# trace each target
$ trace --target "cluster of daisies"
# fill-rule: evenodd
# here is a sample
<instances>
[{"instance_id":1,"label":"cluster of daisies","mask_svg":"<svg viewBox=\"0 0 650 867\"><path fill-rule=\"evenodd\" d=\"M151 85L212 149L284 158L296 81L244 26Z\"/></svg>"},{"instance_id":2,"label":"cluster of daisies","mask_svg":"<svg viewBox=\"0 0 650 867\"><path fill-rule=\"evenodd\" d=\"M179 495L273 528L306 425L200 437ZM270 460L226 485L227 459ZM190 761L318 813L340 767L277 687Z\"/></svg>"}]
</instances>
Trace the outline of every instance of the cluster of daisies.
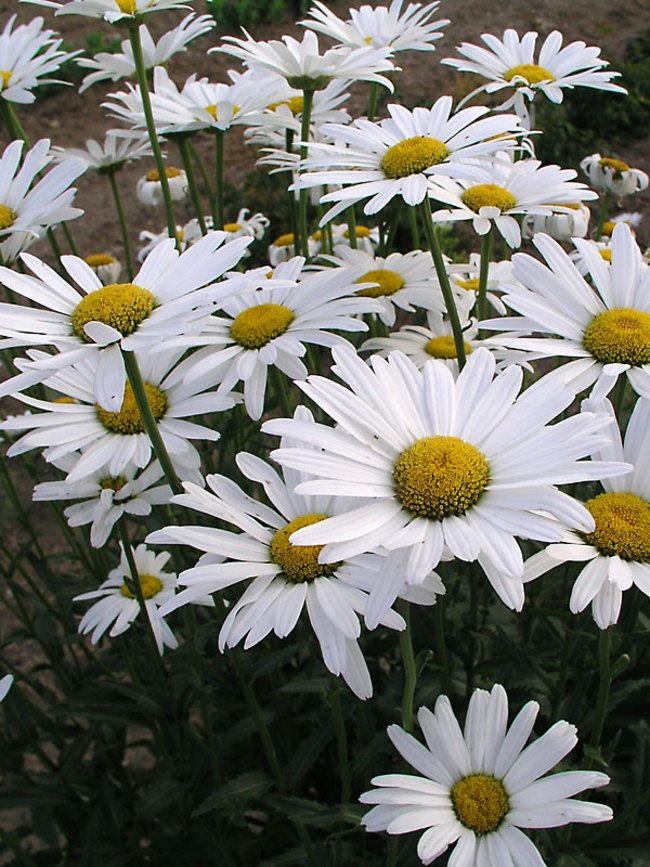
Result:
<instances>
[{"instance_id":1,"label":"cluster of daisies","mask_svg":"<svg viewBox=\"0 0 650 867\"><path fill-rule=\"evenodd\" d=\"M216 26L211 16L190 14L156 41L147 26L149 15L188 6L174 0L30 0L43 6L120 25L121 51L84 58L61 50L61 40L38 18L21 25L13 15L0 35L0 100L11 141L0 157L0 349L9 365L0 392L27 407L0 422L12 456L36 449L61 476L35 486L34 500L63 501L69 526L87 526L92 547L121 546L119 566L77 602L92 600L79 626L94 642L119 635L142 618L161 652L179 644L166 618L185 604L225 609L219 649L288 637L302 618L313 628L325 666L363 700L374 691L360 642L364 629L405 630L407 605L433 606L445 591L445 563L474 563L506 607L521 612L527 584L567 561L583 563L567 603L574 614L590 606L600 630L618 623L624 590L650 597L650 478L643 458L650 450L650 265L635 240L636 214L609 214L610 203L647 189L649 176L616 157L593 153L581 162L582 175L535 159L534 104L542 98L561 103L566 88L584 87L626 94L598 49L551 32L539 47L537 33L484 35L442 62L483 82L459 106L446 94L429 106L381 105L386 91L393 92L400 51L434 52L448 22L436 19L439 2L361 6L343 20L317 0L303 22L304 37L259 42L246 32L211 49L241 62L220 82L200 73L175 82L169 61ZM541 779L578 742L574 727L563 721L526 747L539 707L526 704L509 727L506 690L474 691L462 732L446 696L417 714L427 747L397 725L388 730L397 751L419 774L378 776L361 801L374 805L363 821L368 830L398 834L424 829L417 855L429 864L455 843L454 866L544 864L536 848L520 829L609 820L610 808L573 799L574 794L609 782L604 773L571 771ZM45 139L28 146L16 111L69 60L88 70L81 91L107 80L121 86L103 105L120 126L80 149L58 149ZM224 151L236 126L289 193L289 223L279 226L245 208L231 215L224 197ZM123 251L77 251L73 243L75 183L87 171L104 176L121 225ZM161 233L141 232L137 254L122 205L118 172L136 159L152 166L136 184L140 201L166 215ZM459 263L444 254L445 239L457 222L467 222L476 251ZM165 571L173 544L201 553L197 562L178 574ZM353 119L347 108L352 85L368 87L368 112ZM211 137L216 158L210 171L197 159L196 139ZM40 238L49 238L56 255L50 264L26 251ZM412 231L411 248L396 247L393 228L400 223ZM582 482L603 490L585 501L566 490ZM260 455L260 433L279 439L267 459ZM143 535L168 520L155 511L173 504L178 521ZM484 91L503 100L494 108L471 104ZM195 215L185 224L174 213L188 199ZM596 228L588 204L601 199ZM531 239L530 252L509 253ZM60 256L62 233L72 252ZM504 257L493 262L495 241Z\"/></svg>"}]
</instances>

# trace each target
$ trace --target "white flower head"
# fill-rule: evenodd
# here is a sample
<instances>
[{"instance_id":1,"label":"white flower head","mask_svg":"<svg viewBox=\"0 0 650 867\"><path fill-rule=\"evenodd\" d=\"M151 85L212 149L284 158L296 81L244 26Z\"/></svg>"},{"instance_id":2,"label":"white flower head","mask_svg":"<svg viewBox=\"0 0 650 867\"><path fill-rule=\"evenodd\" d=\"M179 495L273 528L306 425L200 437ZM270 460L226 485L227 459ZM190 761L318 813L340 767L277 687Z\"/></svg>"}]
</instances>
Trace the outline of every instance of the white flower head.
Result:
<instances>
[{"instance_id":1,"label":"white flower head","mask_svg":"<svg viewBox=\"0 0 650 867\"><path fill-rule=\"evenodd\" d=\"M71 158L82 160L85 164L87 169L92 169L100 173L104 173L118 170L131 161L152 156L151 145L146 135L135 137L122 137L119 130L110 130L106 135L103 142L91 139L87 139L85 149L52 147L52 154L56 162L63 162Z\"/></svg>"},{"instance_id":2,"label":"white flower head","mask_svg":"<svg viewBox=\"0 0 650 867\"><path fill-rule=\"evenodd\" d=\"M567 204L549 214L535 214L529 213L524 216L522 223L522 235L524 239L531 239L535 234L542 232L560 241L566 242L574 238L583 238L587 235L591 213L589 209L583 202L572 204Z\"/></svg>"},{"instance_id":3,"label":"white flower head","mask_svg":"<svg viewBox=\"0 0 650 867\"><path fill-rule=\"evenodd\" d=\"M154 12L176 9L189 9L188 3L177 0L20 0L35 5L43 6L55 9L57 15L76 14L88 17L103 19L112 24L131 21L139 19Z\"/></svg>"},{"instance_id":4,"label":"white flower head","mask_svg":"<svg viewBox=\"0 0 650 867\"><path fill-rule=\"evenodd\" d=\"M139 201L143 204L150 207L160 206L163 202L163 195L160 175L158 169L153 169L137 180L136 193ZM184 170L171 166L165 166L164 170L167 178L171 201L179 201L189 196L189 188L187 175Z\"/></svg>"},{"instance_id":5,"label":"white flower head","mask_svg":"<svg viewBox=\"0 0 650 867\"><path fill-rule=\"evenodd\" d=\"M613 193L620 197L644 191L649 186L649 175L640 169L631 168L625 161L596 153L584 158L580 163L580 167L587 176L592 186L601 191Z\"/></svg>"},{"instance_id":6,"label":"white flower head","mask_svg":"<svg viewBox=\"0 0 650 867\"><path fill-rule=\"evenodd\" d=\"M117 283L122 270L122 264L117 258L110 254L106 253L96 253L84 257L84 261L96 274L103 285L108 285Z\"/></svg>"}]
</instances>

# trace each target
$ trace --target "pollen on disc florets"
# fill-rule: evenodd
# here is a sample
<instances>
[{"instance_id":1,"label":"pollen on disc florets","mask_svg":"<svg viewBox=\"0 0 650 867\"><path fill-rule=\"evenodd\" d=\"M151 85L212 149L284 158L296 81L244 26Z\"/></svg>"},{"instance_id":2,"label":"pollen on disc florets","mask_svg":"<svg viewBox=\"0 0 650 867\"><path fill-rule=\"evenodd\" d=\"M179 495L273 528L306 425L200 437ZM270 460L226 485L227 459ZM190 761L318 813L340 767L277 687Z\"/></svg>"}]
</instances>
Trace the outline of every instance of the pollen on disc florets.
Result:
<instances>
[{"instance_id":1,"label":"pollen on disc florets","mask_svg":"<svg viewBox=\"0 0 650 867\"><path fill-rule=\"evenodd\" d=\"M270 544L270 552L271 560L281 568L286 579L293 582L309 582L321 577L333 574L341 563L335 563L322 564L317 561L323 545L295 545L288 541L292 534L303 527L314 524L326 519L327 515L314 513L301 516L291 521L275 533Z\"/></svg>"},{"instance_id":2,"label":"pollen on disc florets","mask_svg":"<svg viewBox=\"0 0 650 867\"><path fill-rule=\"evenodd\" d=\"M235 342L247 349L259 349L274 339L286 332L295 318L294 312L286 306L270 303L264 303L246 309L237 315L230 328L230 335Z\"/></svg>"},{"instance_id":3,"label":"pollen on disc florets","mask_svg":"<svg viewBox=\"0 0 650 867\"><path fill-rule=\"evenodd\" d=\"M90 267L95 268L106 265L110 265L118 261L112 255L103 253L98 254L92 254L84 257L84 260Z\"/></svg>"},{"instance_id":4,"label":"pollen on disc florets","mask_svg":"<svg viewBox=\"0 0 650 867\"><path fill-rule=\"evenodd\" d=\"M285 247L293 245L295 241L294 234L292 233L286 233L281 235L272 242L272 246L279 247Z\"/></svg>"},{"instance_id":5,"label":"pollen on disc florets","mask_svg":"<svg viewBox=\"0 0 650 867\"><path fill-rule=\"evenodd\" d=\"M599 160L599 166L605 169L609 168L613 171L614 177L619 176L630 169L629 165L623 161L612 157L604 157Z\"/></svg>"},{"instance_id":6,"label":"pollen on disc florets","mask_svg":"<svg viewBox=\"0 0 650 867\"><path fill-rule=\"evenodd\" d=\"M381 167L386 177L390 179L398 179L422 172L426 169L443 162L449 154L448 148L443 141L427 136L415 136L399 142L388 149L382 158Z\"/></svg>"},{"instance_id":7,"label":"pollen on disc florets","mask_svg":"<svg viewBox=\"0 0 650 867\"><path fill-rule=\"evenodd\" d=\"M393 271L385 269L374 269L364 274L355 281L357 283L373 283L376 285L364 289L358 290L356 294L360 296L375 298L386 296L391 296L404 287L404 280L401 275Z\"/></svg>"},{"instance_id":8,"label":"pollen on disc florets","mask_svg":"<svg viewBox=\"0 0 650 867\"><path fill-rule=\"evenodd\" d=\"M131 435L145 432L145 426L131 387L128 382L125 386L123 402L119 411L115 412L108 411L96 405L98 419L107 430L113 433L124 435ZM163 417L167 409L167 398L164 392L156 386L149 383L144 383L145 390L148 402L155 420L157 421Z\"/></svg>"},{"instance_id":9,"label":"pollen on disc florets","mask_svg":"<svg viewBox=\"0 0 650 867\"><path fill-rule=\"evenodd\" d=\"M104 490L111 490L117 493L123 488L126 483L126 479L120 476L112 477L108 476L100 481L100 487Z\"/></svg>"},{"instance_id":10,"label":"pollen on disc florets","mask_svg":"<svg viewBox=\"0 0 650 867\"><path fill-rule=\"evenodd\" d=\"M156 305L156 298L149 290L131 283L111 284L90 293L81 300L71 315L72 326L76 335L86 342L90 342L90 338L85 334L84 326L91 321L101 322L114 328L124 336L132 334L149 315Z\"/></svg>"},{"instance_id":11,"label":"pollen on disc florets","mask_svg":"<svg viewBox=\"0 0 650 867\"><path fill-rule=\"evenodd\" d=\"M457 354L454 337L449 335L444 336L438 336L430 339L425 345L425 351L434 358L441 359L457 359ZM471 354L473 348L467 342L463 342L463 344L466 355Z\"/></svg>"},{"instance_id":12,"label":"pollen on disc florets","mask_svg":"<svg viewBox=\"0 0 650 867\"><path fill-rule=\"evenodd\" d=\"M16 212L7 206L0 204L0 230L8 229L15 223L17 216Z\"/></svg>"},{"instance_id":13,"label":"pollen on disc florets","mask_svg":"<svg viewBox=\"0 0 650 867\"><path fill-rule=\"evenodd\" d=\"M635 494L624 492L607 492L588 501L584 504L595 520L595 532L583 536L584 540L606 556L618 556L622 559L640 562L650 562L650 503Z\"/></svg>"},{"instance_id":14,"label":"pollen on disc florets","mask_svg":"<svg viewBox=\"0 0 650 867\"><path fill-rule=\"evenodd\" d=\"M518 77L524 79L529 85L533 84L537 84L544 81L555 81L555 76L542 66L534 64L523 64L512 67L503 74L504 80L510 82L513 78Z\"/></svg>"},{"instance_id":15,"label":"pollen on disc florets","mask_svg":"<svg viewBox=\"0 0 650 867\"><path fill-rule=\"evenodd\" d=\"M636 366L650 363L650 313L632 308L615 308L596 315L585 331L582 345L601 363L622 363Z\"/></svg>"},{"instance_id":16,"label":"pollen on disc florets","mask_svg":"<svg viewBox=\"0 0 650 867\"><path fill-rule=\"evenodd\" d=\"M489 775L481 774L474 774L466 777L457 782L452 788L451 797L454 810L459 821L466 827L478 835L488 834L497 830L510 810L508 795L501 781Z\"/></svg>"},{"instance_id":17,"label":"pollen on disc florets","mask_svg":"<svg viewBox=\"0 0 650 867\"><path fill-rule=\"evenodd\" d=\"M369 237L372 231L370 227L361 224L357 224L355 228L355 233L357 238L365 238ZM349 229L345 229L343 234L346 239L349 239L350 235Z\"/></svg>"},{"instance_id":18,"label":"pollen on disc florets","mask_svg":"<svg viewBox=\"0 0 650 867\"><path fill-rule=\"evenodd\" d=\"M516 198L508 190L501 186L496 184L478 184L468 188L461 194L461 199L466 206L472 210L478 213L482 207L496 207L502 212L510 210L516 206Z\"/></svg>"},{"instance_id":19,"label":"pollen on disc florets","mask_svg":"<svg viewBox=\"0 0 650 867\"><path fill-rule=\"evenodd\" d=\"M419 439L411 446L401 452L394 466L393 475L396 496L404 508L416 515L436 520L441 520L452 515L462 515L477 502L489 482L489 464L483 454L472 445L459 438L451 436L432 436Z\"/></svg>"},{"instance_id":20,"label":"pollen on disc florets","mask_svg":"<svg viewBox=\"0 0 650 867\"><path fill-rule=\"evenodd\" d=\"M9 84L12 74L11 70L0 70L0 90L7 88Z\"/></svg>"},{"instance_id":21,"label":"pollen on disc florets","mask_svg":"<svg viewBox=\"0 0 650 867\"><path fill-rule=\"evenodd\" d=\"M240 231L241 227L240 223L233 222L231 223L225 223L223 227L224 232L233 233Z\"/></svg>"},{"instance_id":22,"label":"pollen on disc florets","mask_svg":"<svg viewBox=\"0 0 650 867\"><path fill-rule=\"evenodd\" d=\"M480 282L479 278L469 278L471 279L463 280L459 279L455 281L456 285L457 285L467 291L480 292Z\"/></svg>"},{"instance_id":23,"label":"pollen on disc florets","mask_svg":"<svg viewBox=\"0 0 650 867\"><path fill-rule=\"evenodd\" d=\"M178 177L182 174L181 170L177 168L169 166L170 167L165 167L165 174L168 179ZM160 174L157 169L153 169L145 175L146 180L152 182L160 182Z\"/></svg>"},{"instance_id":24,"label":"pollen on disc florets","mask_svg":"<svg viewBox=\"0 0 650 867\"><path fill-rule=\"evenodd\" d=\"M153 575L147 574L140 574L138 579L144 600L149 599L157 595L163 588L163 584L159 578ZM132 599L138 598L135 595L124 582L121 586L121 592L123 596Z\"/></svg>"}]
</instances>

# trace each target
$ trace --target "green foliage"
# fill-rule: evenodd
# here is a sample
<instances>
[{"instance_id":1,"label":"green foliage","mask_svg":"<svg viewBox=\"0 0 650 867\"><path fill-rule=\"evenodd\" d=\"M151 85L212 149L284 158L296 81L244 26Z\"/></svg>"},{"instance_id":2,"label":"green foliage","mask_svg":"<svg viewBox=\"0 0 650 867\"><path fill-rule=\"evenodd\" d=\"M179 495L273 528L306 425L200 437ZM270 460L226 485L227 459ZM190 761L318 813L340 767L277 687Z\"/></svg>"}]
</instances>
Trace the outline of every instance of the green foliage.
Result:
<instances>
[{"instance_id":1,"label":"green foliage","mask_svg":"<svg viewBox=\"0 0 650 867\"><path fill-rule=\"evenodd\" d=\"M304 14L308 5L307 0L206 0L207 11L214 16L221 28L249 27L265 21L277 21L285 14L291 14L297 16Z\"/></svg>"}]
</instances>

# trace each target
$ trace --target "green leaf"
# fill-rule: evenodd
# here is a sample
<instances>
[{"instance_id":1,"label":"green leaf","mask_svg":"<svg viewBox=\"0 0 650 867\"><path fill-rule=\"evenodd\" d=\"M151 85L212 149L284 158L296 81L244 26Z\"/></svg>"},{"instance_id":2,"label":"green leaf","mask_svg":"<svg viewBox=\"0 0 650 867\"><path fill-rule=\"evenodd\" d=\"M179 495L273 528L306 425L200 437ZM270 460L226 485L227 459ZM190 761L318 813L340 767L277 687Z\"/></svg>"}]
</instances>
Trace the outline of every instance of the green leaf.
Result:
<instances>
[{"instance_id":1,"label":"green leaf","mask_svg":"<svg viewBox=\"0 0 650 867\"><path fill-rule=\"evenodd\" d=\"M272 786L273 782L266 774L258 771L250 771L226 783L216 792L206 798L192 814L193 818L214 810L222 810L227 807L232 808L234 803L240 806L249 801L258 798L266 792Z\"/></svg>"}]
</instances>

